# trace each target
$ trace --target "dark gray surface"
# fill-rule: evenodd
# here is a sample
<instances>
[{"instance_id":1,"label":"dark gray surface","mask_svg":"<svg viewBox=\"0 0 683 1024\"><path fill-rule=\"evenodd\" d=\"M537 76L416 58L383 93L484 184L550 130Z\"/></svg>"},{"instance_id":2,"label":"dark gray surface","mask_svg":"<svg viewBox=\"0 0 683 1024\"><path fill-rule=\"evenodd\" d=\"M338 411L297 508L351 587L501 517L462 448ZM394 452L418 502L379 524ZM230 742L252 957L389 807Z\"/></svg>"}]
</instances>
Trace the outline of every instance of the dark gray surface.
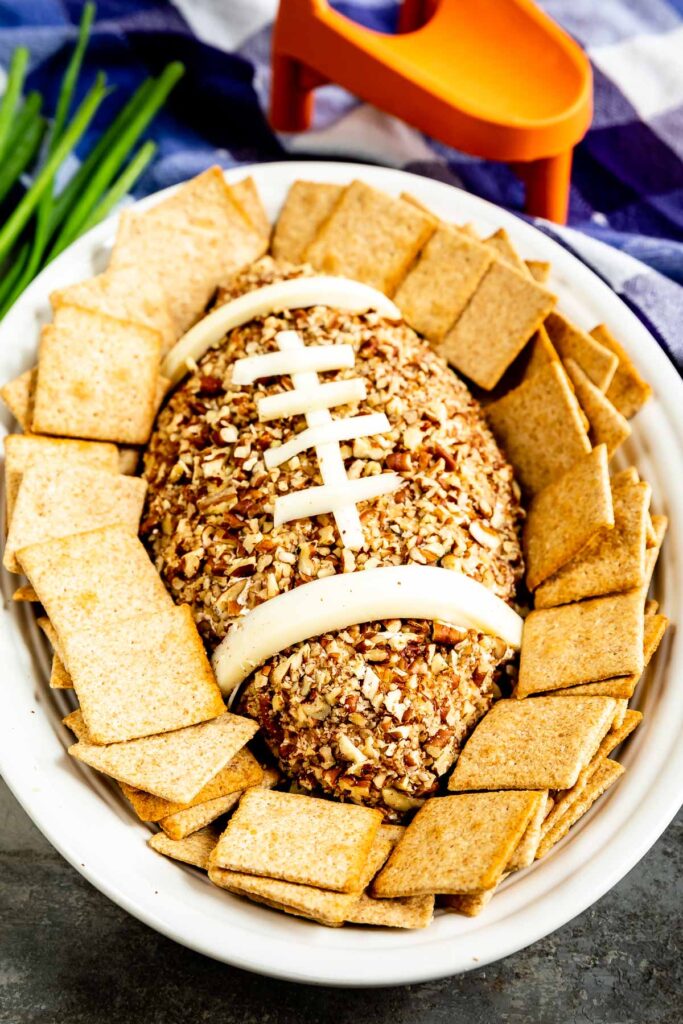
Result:
<instances>
[{"instance_id":1,"label":"dark gray surface","mask_svg":"<svg viewBox=\"0 0 683 1024\"><path fill-rule=\"evenodd\" d=\"M421 985L371 991L318 989L268 980L216 963L169 941L126 914L87 883L52 849L0 782L0 1023L5 1024L254 1024L315 1024L332 1020L335 1024L478 1024L572 1024L578 1022L608 1024L679 1024L683 1019L683 976L681 938L683 816L678 820L638 866L598 904L553 935L506 960L464 976Z\"/></svg>"}]
</instances>

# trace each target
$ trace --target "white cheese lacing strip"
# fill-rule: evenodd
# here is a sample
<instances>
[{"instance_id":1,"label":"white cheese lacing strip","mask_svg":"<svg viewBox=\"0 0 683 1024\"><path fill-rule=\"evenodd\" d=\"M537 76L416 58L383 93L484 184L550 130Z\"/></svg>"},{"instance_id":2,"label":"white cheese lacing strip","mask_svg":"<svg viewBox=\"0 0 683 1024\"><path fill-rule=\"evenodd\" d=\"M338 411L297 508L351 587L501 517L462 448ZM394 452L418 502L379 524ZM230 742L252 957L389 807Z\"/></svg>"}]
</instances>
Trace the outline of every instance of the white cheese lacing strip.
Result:
<instances>
[{"instance_id":1,"label":"white cheese lacing strip","mask_svg":"<svg viewBox=\"0 0 683 1024\"><path fill-rule=\"evenodd\" d=\"M401 320L401 312L385 295L370 286L341 277L322 276L302 277L274 283L249 292L223 305L202 319L179 340L167 355L162 365L162 375L170 379L172 385L176 384L201 357L230 331L256 318L292 309L307 308L320 305L351 313L361 313L373 310L389 320Z\"/></svg>"},{"instance_id":2,"label":"white cheese lacing strip","mask_svg":"<svg viewBox=\"0 0 683 1024\"><path fill-rule=\"evenodd\" d=\"M233 366L232 383L239 386L249 385L260 379L283 375L291 375L308 371L319 372L349 368L354 365L355 355L352 346L344 344L338 345L322 345L245 357L236 361Z\"/></svg>"},{"instance_id":3,"label":"white cheese lacing strip","mask_svg":"<svg viewBox=\"0 0 683 1024\"><path fill-rule=\"evenodd\" d=\"M387 473L353 480L346 479L344 483L312 487L276 498L274 505L274 522L276 527L297 519L327 513L334 513L338 508L379 497L395 491L405 482L397 473Z\"/></svg>"},{"instance_id":4,"label":"white cheese lacing strip","mask_svg":"<svg viewBox=\"0 0 683 1024\"><path fill-rule=\"evenodd\" d=\"M278 447L274 447L265 451L264 456L265 466L270 470L280 466L296 456L309 449L326 443L348 441L375 435L390 431L390 423L384 413L374 413L334 420L304 429L292 439Z\"/></svg>"},{"instance_id":5,"label":"white cheese lacing strip","mask_svg":"<svg viewBox=\"0 0 683 1024\"><path fill-rule=\"evenodd\" d=\"M335 441L314 446L323 483L330 486L341 485L348 479L339 446ZM340 505L334 509L333 514L344 546L352 550L359 550L365 541L358 511L354 504ZM276 342L281 350L289 352L298 350L304 347L303 341L296 331L281 331L276 336ZM318 376L313 370L292 375L292 382L295 389L309 390L318 386ZM330 424L332 419L328 408L320 408L306 412L306 420L308 427L313 428Z\"/></svg>"},{"instance_id":6,"label":"white cheese lacing strip","mask_svg":"<svg viewBox=\"0 0 683 1024\"><path fill-rule=\"evenodd\" d=\"M506 603L480 583L462 574L437 566L403 566L378 568L332 576L300 585L259 605L235 625L215 650L212 661L218 682L225 696L232 693L253 671L273 656L300 642L361 623L398 619L436 620L500 637L512 648L520 649L523 621Z\"/></svg>"},{"instance_id":7,"label":"white cheese lacing strip","mask_svg":"<svg viewBox=\"0 0 683 1024\"><path fill-rule=\"evenodd\" d=\"M300 387L295 384L295 389L261 398L256 405L260 421L264 422L276 419L311 413L317 410L328 409L343 405L354 404L366 398L367 386L365 380L357 378L320 384L316 382ZM303 374L294 374L292 379L303 376Z\"/></svg>"}]
</instances>

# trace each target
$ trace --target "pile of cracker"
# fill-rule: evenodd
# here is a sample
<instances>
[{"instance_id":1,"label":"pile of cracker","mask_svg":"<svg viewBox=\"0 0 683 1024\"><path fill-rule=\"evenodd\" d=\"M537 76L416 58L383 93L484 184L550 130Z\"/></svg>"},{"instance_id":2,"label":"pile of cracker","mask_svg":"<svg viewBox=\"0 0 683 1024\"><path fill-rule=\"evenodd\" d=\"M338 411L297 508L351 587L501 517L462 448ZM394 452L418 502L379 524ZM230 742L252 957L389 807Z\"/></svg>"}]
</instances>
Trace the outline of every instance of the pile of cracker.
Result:
<instances>
[{"instance_id":1,"label":"pile of cracker","mask_svg":"<svg viewBox=\"0 0 683 1024\"><path fill-rule=\"evenodd\" d=\"M54 322L43 330L38 366L0 391L25 432L5 438L8 534L3 564L29 579L13 596L41 604L40 622L54 649L50 687L73 691L79 706L63 720L77 738L69 754L115 780L141 820L159 825L148 844L162 855L205 869L215 886L331 927L347 923L418 929L430 923L436 905L470 916L481 911L505 877L545 855L624 770L611 755L643 717L627 705L668 624L647 594L667 520L650 512L651 490L633 467L614 472L610 460L630 434L629 421L651 392L607 327L583 331L560 314L547 284L550 266L520 258L504 229L483 240L470 225L444 224L409 196L390 197L358 181L346 186L297 181L290 190L271 239L274 258L365 281L393 298L410 324L430 341L471 384L489 394L485 414L516 472L528 508L523 537L531 611L526 619L517 687L482 719L462 750L443 795L427 801L406 827L385 825L379 810L278 790L279 777L250 749L257 723L227 711L188 607L174 605L137 535L147 484L132 474L167 385L159 375L160 358L203 313L219 283L268 249L270 227L251 179L229 187L214 167L144 213L124 213L108 271L53 295Z\"/></svg>"}]
</instances>

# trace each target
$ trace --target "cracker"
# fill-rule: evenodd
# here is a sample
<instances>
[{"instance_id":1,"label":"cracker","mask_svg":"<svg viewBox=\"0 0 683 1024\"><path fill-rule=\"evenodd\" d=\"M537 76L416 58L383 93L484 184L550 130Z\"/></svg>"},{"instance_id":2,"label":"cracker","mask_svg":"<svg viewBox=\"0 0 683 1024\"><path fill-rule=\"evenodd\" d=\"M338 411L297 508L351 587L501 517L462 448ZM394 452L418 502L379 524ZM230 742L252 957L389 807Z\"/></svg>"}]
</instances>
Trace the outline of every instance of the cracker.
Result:
<instances>
[{"instance_id":1,"label":"cracker","mask_svg":"<svg viewBox=\"0 0 683 1024\"><path fill-rule=\"evenodd\" d=\"M33 430L41 433L131 444L144 444L149 437L156 409L158 369L161 350L161 335L146 326L112 318L100 313L65 305L57 311L54 323L42 328L39 363L33 415Z\"/></svg>"},{"instance_id":2,"label":"cracker","mask_svg":"<svg viewBox=\"0 0 683 1024\"><path fill-rule=\"evenodd\" d=\"M523 791L460 794L427 801L410 824L371 887L372 894L378 897L399 897L445 893L480 893L496 885L536 809L538 794Z\"/></svg>"},{"instance_id":3,"label":"cracker","mask_svg":"<svg viewBox=\"0 0 683 1024\"><path fill-rule=\"evenodd\" d=\"M32 583L59 636L75 635L83 630L91 630L114 620L173 608L173 602L140 540L124 526L108 526L102 528L36 544L23 548L19 554L22 568Z\"/></svg>"},{"instance_id":4,"label":"cracker","mask_svg":"<svg viewBox=\"0 0 683 1024\"><path fill-rule=\"evenodd\" d=\"M74 734L78 740L82 740L87 743L92 743L91 738L84 720L80 709L76 709L62 719L63 724L67 726Z\"/></svg>"},{"instance_id":5,"label":"cracker","mask_svg":"<svg viewBox=\"0 0 683 1024\"><path fill-rule=\"evenodd\" d=\"M50 644L54 652L58 654L61 660L61 646L59 642L59 639L53 626L49 619L45 616L41 616L37 618L36 622Z\"/></svg>"},{"instance_id":6,"label":"cracker","mask_svg":"<svg viewBox=\"0 0 683 1024\"><path fill-rule=\"evenodd\" d=\"M4 556L4 566L11 571L18 571L17 551L42 541L52 540L107 525L122 524L131 535L136 535L144 501L147 484L142 479L127 477L89 468L51 469L32 464L24 473L12 516Z\"/></svg>"},{"instance_id":7,"label":"cracker","mask_svg":"<svg viewBox=\"0 0 683 1024\"><path fill-rule=\"evenodd\" d=\"M595 770L583 791L581 797L574 802L567 811L546 834L539 845L536 856L538 860L546 855L550 850L590 808L597 798L601 795L624 773L625 769L618 763L605 759Z\"/></svg>"},{"instance_id":8,"label":"cracker","mask_svg":"<svg viewBox=\"0 0 683 1024\"><path fill-rule=\"evenodd\" d=\"M73 682L63 663L57 654L53 655L49 685L52 689L73 689Z\"/></svg>"},{"instance_id":9,"label":"cracker","mask_svg":"<svg viewBox=\"0 0 683 1024\"><path fill-rule=\"evenodd\" d=\"M276 260L299 264L305 262L305 253L320 229L330 216L345 190L345 186L328 183L321 183L299 180L291 185L275 226L272 241L272 254Z\"/></svg>"},{"instance_id":10,"label":"cracker","mask_svg":"<svg viewBox=\"0 0 683 1024\"><path fill-rule=\"evenodd\" d=\"M221 695L189 608L172 606L162 611L123 618L61 637L65 663L70 673L86 723L95 743L115 743L184 728L222 715L225 709ZM124 778L132 785L172 800L188 801L198 790L177 796L156 790L133 778ZM241 743L203 779L202 785L240 748Z\"/></svg>"},{"instance_id":11,"label":"cracker","mask_svg":"<svg viewBox=\"0 0 683 1024\"><path fill-rule=\"evenodd\" d=\"M639 673L643 671L643 597L639 590L532 612L524 622L517 696L521 698L532 694L605 679Z\"/></svg>"},{"instance_id":12,"label":"cracker","mask_svg":"<svg viewBox=\"0 0 683 1024\"><path fill-rule=\"evenodd\" d=\"M570 789L559 793L553 807L542 823L542 836L547 835L559 820L577 800L581 799L591 779L607 758L639 725L643 717L640 712L627 710L622 723L617 727L613 726L603 739L593 758L580 774L575 785Z\"/></svg>"},{"instance_id":13,"label":"cracker","mask_svg":"<svg viewBox=\"0 0 683 1024\"><path fill-rule=\"evenodd\" d=\"M445 337L441 350L443 355L455 368L487 391L494 387L555 304L555 296L530 279L499 260L495 260L486 272L465 310Z\"/></svg>"},{"instance_id":14,"label":"cracker","mask_svg":"<svg viewBox=\"0 0 683 1024\"><path fill-rule=\"evenodd\" d=\"M508 872L504 872L501 876L499 883L486 891L475 895L450 895L442 896L440 900L440 905L446 909L454 911L468 917L474 917L479 915L492 899L500 884L507 876Z\"/></svg>"},{"instance_id":15,"label":"cracker","mask_svg":"<svg viewBox=\"0 0 683 1024\"><path fill-rule=\"evenodd\" d=\"M527 584L531 591L580 552L597 532L615 526L606 446L601 445L579 459L572 468L535 495L529 507L523 535L524 558L527 569Z\"/></svg>"},{"instance_id":16,"label":"cracker","mask_svg":"<svg viewBox=\"0 0 683 1024\"><path fill-rule=\"evenodd\" d=\"M140 272L140 268L123 266L115 270L111 270L51 293L50 301L54 310L58 311L65 306L74 306L121 320L138 323L158 332L161 337L161 350L164 354L174 345L177 336L175 327L169 311L166 293L159 283Z\"/></svg>"},{"instance_id":17,"label":"cracker","mask_svg":"<svg viewBox=\"0 0 683 1024\"><path fill-rule=\"evenodd\" d=\"M631 434L631 429L626 419L615 407L602 391L596 387L573 359L566 359L565 368L574 386L576 394L582 409L587 417L589 425L589 438L594 445L606 444L610 458Z\"/></svg>"},{"instance_id":18,"label":"cracker","mask_svg":"<svg viewBox=\"0 0 683 1024\"><path fill-rule=\"evenodd\" d=\"M364 867L382 819L381 811L350 804L341 804L302 795L252 789L246 793L220 841L215 856L216 867L344 892L358 890Z\"/></svg>"},{"instance_id":19,"label":"cracker","mask_svg":"<svg viewBox=\"0 0 683 1024\"><path fill-rule=\"evenodd\" d=\"M208 872L209 857L216 845L220 834L219 830L210 826L204 828L181 840L170 840L162 831L153 835L148 840L148 845L157 852L175 860L195 866Z\"/></svg>"},{"instance_id":20,"label":"cracker","mask_svg":"<svg viewBox=\"0 0 683 1024\"><path fill-rule=\"evenodd\" d=\"M527 277L532 276L526 263L519 255L512 242L506 230L502 227L485 240L483 244L493 250L497 258L506 263L523 275Z\"/></svg>"},{"instance_id":21,"label":"cracker","mask_svg":"<svg viewBox=\"0 0 683 1024\"><path fill-rule=\"evenodd\" d=\"M287 881L221 869L216 863L217 855L212 856L208 876L216 885L238 894L247 896L254 901L283 910L287 913L308 918L329 926L337 926L344 922L359 902L363 890L386 859L393 845L381 828L373 842L357 886L353 891L344 893L331 891L304 884L297 884Z\"/></svg>"},{"instance_id":22,"label":"cracker","mask_svg":"<svg viewBox=\"0 0 683 1024\"><path fill-rule=\"evenodd\" d=\"M16 602L39 602L38 597L33 587L29 584L27 585L23 585L17 588L12 595L12 600Z\"/></svg>"},{"instance_id":23,"label":"cracker","mask_svg":"<svg viewBox=\"0 0 683 1024\"><path fill-rule=\"evenodd\" d=\"M559 312L553 311L544 322L552 343L563 360L573 359L596 386L602 391L606 391L616 371L618 360L614 353L571 322Z\"/></svg>"},{"instance_id":24,"label":"cracker","mask_svg":"<svg viewBox=\"0 0 683 1024\"><path fill-rule=\"evenodd\" d=\"M651 493L649 485L642 483L616 485L613 481L614 528L600 533L575 557L542 583L535 593L535 608L546 608L604 594L624 591L644 585L646 568L646 534Z\"/></svg>"},{"instance_id":25,"label":"cracker","mask_svg":"<svg viewBox=\"0 0 683 1024\"><path fill-rule=\"evenodd\" d=\"M0 398L10 411L23 430L27 431L31 429L33 402L37 372L35 367L32 367L13 380L4 385L0 390Z\"/></svg>"},{"instance_id":26,"label":"cracker","mask_svg":"<svg viewBox=\"0 0 683 1024\"><path fill-rule=\"evenodd\" d=\"M654 514L650 517L656 540L655 544L646 550L645 559L645 576L643 584L644 592L647 592L650 585L668 526L668 518L663 515L656 515Z\"/></svg>"},{"instance_id":27,"label":"cracker","mask_svg":"<svg viewBox=\"0 0 683 1024\"><path fill-rule=\"evenodd\" d=\"M68 750L72 756L109 776L136 788L174 802L189 803L256 733L257 725L251 720L226 712L210 721L171 732L131 741L100 746L81 740Z\"/></svg>"},{"instance_id":28,"label":"cracker","mask_svg":"<svg viewBox=\"0 0 683 1024\"><path fill-rule=\"evenodd\" d=\"M143 821L154 822L215 799L239 792L262 781L264 773L256 758L247 748L243 747L212 777L189 802L170 801L124 783L121 788L138 816Z\"/></svg>"},{"instance_id":29,"label":"cracker","mask_svg":"<svg viewBox=\"0 0 683 1024\"><path fill-rule=\"evenodd\" d=\"M315 268L326 273L343 275L375 287L389 296L393 295L418 253L434 231L435 220L412 205L383 193L357 180L344 191L329 217L323 224L306 250L305 257Z\"/></svg>"},{"instance_id":30,"label":"cracker","mask_svg":"<svg viewBox=\"0 0 683 1024\"><path fill-rule=\"evenodd\" d=\"M453 323L461 314L492 261L492 256L481 243L472 240L445 223L436 229L420 254L416 262L398 287L394 299L409 324L433 343L440 343Z\"/></svg>"},{"instance_id":31,"label":"cracker","mask_svg":"<svg viewBox=\"0 0 683 1024\"><path fill-rule=\"evenodd\" d=\"M527 346L528 358L525 365L522 377L523 382L528 380L541 369L553 362L559 363L559 357L549 338L545 327L541 326L535 333Z\"/></svg>"},{"instance_id":32,"label":"cracker","mask_svg":"<svg viewBox=\"0 0 683 1024\"><path fill-rule=\"evenodd\" d=\"M169 198L141 213L124 212L121 217L109 269L117 272L123 267L144 271L145 277L157 283L166 293L176 333L181 335L200 317L217 286L240 268L252 262L265 252L267 240L252 224L240 205L236 202L220 168L212 167L184 184Z\"/></svg>"},{"instance_id":33,"label":"cracker","mask_svg":"<svg viewBox=\"0 0 683 1024\"><path fill-rule=\"evenodd\" d=\"M616 706L614 699L603 697L583 697L571 702L548 696L525 701L511 699L498 701L477 726L462 750L448 783L448 790L519 789L567 789L575 783L580 771L591 759L604 735L611 726Z\"/></svg>"},{"instance_id":34,"label":"cracker","mask_svg":"<svg viewBox=\"0 0 683 1024\"><path fill-rule=\"evenodd\" d=\"M257 187L253 177L249 176L227 187L233 198L241 208L261 238L267 243L270 237L271 226Z\"/></svg>"},{"instance_id":35,"label":"cracker","mask_svg":"<svg viewBox=\"0 0 683 1024\"><path fill-rule=\"evenodd\" d=\"M617 472L612 475L612 484L614 488L626 483L640 483L640 478L637 470L633 465Z\"/></svg>"},{"instance_id":36,"label":"cracker","mask_svg":"<svg viewBox=\"0 0 683 1024\"><path fill-rule=\"evenodd\" d=\"M24 471L31 462L46 468L59 470L74 467L83 467L103 470L114 473L118 473L118 453L115 445L104 443L44 437L26 433L24 434L9 434L4 438L7 517L8 525L11 520L18 491Z\"/></svg>"},{"instance_id":37,"label":"cracker","mask_svg":"<svg viewBox=\"0 0 683 1024\"><path fill-rule=\"evenodd\" d=\"M551 270L551 265L548 261L530 260L525 261L528 270L532 277L541 284L546 283L550 276Z\"/></svg>"},{"instance_id":38,"label":"cracker","mask_svg":"<svg viewBox=\"0 0 683 1024\"><path fill-rule=\"evenodd\" d=\"M569 468L584 454L590 452L591 448L581 417L580 407L562 368L558 363L551 363L501 399L488 406L485 411L494 433L505 450L522 486L531 495L545 487Z\"/></svg>"},{"instance_id":39,"label":"cracker","mask_svg":"<svg viewBox=\"0 0 683 1024\"><path fill-rule=\"evenodd\" d=\"M197 804L176 812L160 819L158 823L169 838L175 840L180 840L214 822L223 815L231 811L239 802L243 791L237 791L230 794Z\"/></svg>"},{"instance_id":40,"label":"cracker","mask_svg":"<svg viewBox=\"0 0 683 1024\"><path fill-rule=\"evenodd\" d=\"M433 895L427 895L389 899L379 899L363 893L352 911L346 915L345 922L351 924L408 929L419 929L427 927L433 920L435 899Z\"/></svg>"},{"instance_id":41,"label":"cracker","mask_svg":"<svg viewBox=\"0 0 683 1024\"><path fill-rule=\"evenodd\" d=\"M641 676L638 672L627 676L608 679L601 682L580 685L556 691L558 695L568 696L583 695L600 695L631 699ZM644 640L643 647L644 665L646 668L658 647L668 626L668 619L662 615L649 614L644 617Z\"/></svg>"},{"instance_id":42,"label":"cracker","mask_svg":"<svg viewBox=\"0 0 683 1024\"><path fill-rule=\"evenodd\" d=\"M523 869L530 866L533 862L542 836L542 828L547 811L548 791L538 791L535 809L519 842L506 866L506 872L510 872Z\"/></svg>"},{"instance_id":43,"label":"cracker","mask_svg":"<svg viewBox=\"0 0 683 1024\"><path fill-rule=\"evenodd\" d=\"M605 325L601 324L592 329L590 333L592 337L615 354L618 359L618 366L606 393L607 397L623 416L628 419L632 417L652 395L652 388L642 377L630 357Z\"/></svg>"}]
</instances>

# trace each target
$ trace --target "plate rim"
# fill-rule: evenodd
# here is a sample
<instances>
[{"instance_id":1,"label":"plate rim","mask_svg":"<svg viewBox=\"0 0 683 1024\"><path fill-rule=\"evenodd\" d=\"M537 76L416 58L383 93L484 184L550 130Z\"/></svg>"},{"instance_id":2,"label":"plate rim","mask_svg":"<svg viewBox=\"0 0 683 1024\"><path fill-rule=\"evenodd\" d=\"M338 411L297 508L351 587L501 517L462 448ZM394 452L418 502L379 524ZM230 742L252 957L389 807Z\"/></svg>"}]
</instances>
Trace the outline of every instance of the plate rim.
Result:
<instances>
[{"instance_id":1,"label":"plate rim","mask_svg":"<svg viewBox=\"0 0 683 1024\"><path fill-rule=\"evenodd\" d=\"M128 912L170 938L210 957L271 977L319 985L378 987L427 981L481 967L528 946L571 920L602 896L637 863L666 828L680 806L680 782L683 771L683 744L659 770L656 781L659 795L658 808L650 807L648 829L622 828L622 846L628 833L633 841L610 865L596 865L595 854L578 870L586 886L579 897L565 878L562 855L553 857L532 869L553 886L541 899L554 898L554 914L533 913L522 931L512 885L496 897L513 905L508 917L496 921L496 947L478 946L487 930L486 920L457 930L471 942L470 956L463 954L453 936L408 932L373 941L357 928L343 931L366 937L350 953L324 938L302 943L316 964L300 968L287 946L300 945L292 940L264 938L261 930L232 924L240 948L215 949L215 934L206 935L201 927L183 930L183 913L175 921L165 908L159 908L145 887L121 884L111 866L75 833L67 837L44 798L33 791L30 750L15 759L17 736L33 730L10 715L8 721L0 721L0 768L11 792L51 844L92 884ZM340 161L285 161L236 167L225 172L229 181L251 174L260 186L283 193L287 184L299 177L346 181L357 175L392 192L409 189L429 204L456 205L453 193L468 211L465 215L496 227L505 226L522 246L548 253L554 269L567 276L576 287L597 296L596 304L615 308L614 318L627 325L624 345L641 365L647 356L647 374L654 384L657 404L665 413L674 447L666 457L683 471L683 382L667 356L634 313L599 276L555 240L512 213L449 184L398 170ZM46 300L45 281L54 275L56 265L69 266L76 252L85 252L111 237L118 215L111 216L68 249L32 283L0 327L0 346L9 344L14 323L20 324L22 314ZM600 803L600 816L590 815L588 821L563 849L574 848L570 861L579 863L623 811L624 795L618 788ZM33 672L30 650L17 647L24 642L16 630L13 617L5 613L0 634L0 652L7 676ZM177 863L166 863L141 843L141 847L158 861L155 871L160 875L179 871ZM138 210L150 206L176 189L177 184L135 203ZM680 643L666 644L669 661L683 664ZM673 482L675 503L683 508L683 472ZM87 794L99 798L101 789L88 774ZM672 710L683 725L683 693ZM239 916L255 920L266 911L250 908ZM369 969L356 961L369 952L374 965ZM671 732L671 722L654 721L660 732ZM631 760L641 745L637 736L626 757ZM305 923L309 939L314 931L331 931ZM683 542L680 538L674 551L680 563ZM62 746L67 745L61 725L56 731ZM671 664L662 669L671 678L676 666ZM518 876L522 883L533 876L528 870ZM341 961L334 968L329 961L334 952ZM672 529L667 544L672 544L678 530ZM194 879L195 872L187 868L182 875ZM42 702L37 690L33 693L37 707ZM54 707L46 718L59 719ZM642 344L641 358L632 349ZM301 936L301 921L293 929ZM57 799L58 811L68 815Z\"/></svg>"}]
</instances>

